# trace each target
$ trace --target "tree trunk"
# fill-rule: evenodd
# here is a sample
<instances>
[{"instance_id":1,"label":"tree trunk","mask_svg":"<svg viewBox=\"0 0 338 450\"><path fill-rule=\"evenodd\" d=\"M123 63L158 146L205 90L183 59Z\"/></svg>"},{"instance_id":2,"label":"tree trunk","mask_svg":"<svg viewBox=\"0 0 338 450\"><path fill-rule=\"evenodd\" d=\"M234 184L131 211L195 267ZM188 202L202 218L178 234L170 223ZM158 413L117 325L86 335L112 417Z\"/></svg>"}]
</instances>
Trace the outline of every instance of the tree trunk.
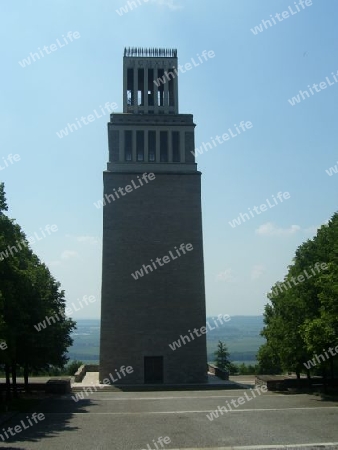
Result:
<instances>
[{"instance_id":1,"label":"tree trunk","mask_svg":"<svg viewBox=\"0 0 338 450\"><path fill-rule=\"evenodd\" d=\"M5 364L5 368L6 384L6 402L9 402L11 399L11 390L10 373L10 368L8 364Z\"/></svg>"},{"instance_id":2,"label":"tree trunk","mask_svg":"<svg viewBox=\"0 0 338 450\"><path fill-rule=\"evenodd\" d=\"M327 372L325 367L324 367L322 372L323 376L324 392L326 395L327 391Z\"/></svg>"},{"instance_id":3,"label":"tree trunk","mask_svg":"<svg viewBox=\"0 0 338 450\"><path fill-rule=\"evenodd\" d=\"M28 363L25 363L24 366L24 379L25 391L28 392L29 392L29 384L28 380L29 376L29 368Z\"/></svg>"},{"instance_id":4,"label":"tree trunk","mask_svg":"<svg viewBox=\"0 0 338 450\"><path fill-rule=\"evenodd\" d=\"M16 364L17 363L13 362L11 367L12 371L12 378L13 392L13 396L14 398L18 398L17 386L16 377Z\"/></svg>"},{"instance_id":5,"label":"tree trunk","mask_svg":"<svg viewBox=\"0 0 338 450\"><path fill-rule=\"evenodd\" d=\"M296 370L297 382L297 389L299 390L301 388L300 383L300 372L297 368Z\"/></svg>"},{"instance_id":6,"label":"tree trunk","mask_svg":"<svg viewBox=\"0 0 338 450\"><path fill-rule=\"evenodd\" d=\"M334 378L334 362L333 357L330 357L330 364L331 380L335 379ZM333 384L333 381L332 382Z\"/></svg>"},{"instance_id":7,"label":"tree trunk","mask_svg":"<svg viewBox=\"0 0 338 450\"><path fill-rule=\"evenodd\" d=\"M308 384L308 388L311 389L312 386L311 373L309 369L306 370Z\"/></svg>"}]
</instances>

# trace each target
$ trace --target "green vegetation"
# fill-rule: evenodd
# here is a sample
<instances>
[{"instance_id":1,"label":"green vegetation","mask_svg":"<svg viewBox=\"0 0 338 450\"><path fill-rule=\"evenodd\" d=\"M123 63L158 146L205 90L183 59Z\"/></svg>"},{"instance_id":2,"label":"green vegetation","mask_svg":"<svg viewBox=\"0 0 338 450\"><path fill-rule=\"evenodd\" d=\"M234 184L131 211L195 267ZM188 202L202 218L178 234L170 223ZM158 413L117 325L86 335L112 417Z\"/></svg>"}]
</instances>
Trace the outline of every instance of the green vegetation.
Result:
<instances>
[{"instance_id":1,"label":"green vegetation","mask_svg":"<svg viewBox=\"0 0 338 450\"><path fill-rule=\"evenodd\" d=\"M30 375L36 377L54 377L73 376L76 372L80 366L84 364L82 361L71 361L67 365L63 367L50 365L47 369L32 369ZM17 377L24 377L24 368L18 366L16 373ZM5 377L6 373L0 370L0 377Z\"/></svg>"},{"instance_id":2,"label":"green vegetation","mask_svg":"<svg viewBox=\"0 0 338 450\"><path fill-rule=\"evenodd\" d=\"M219 340L217 349L214 353L215 357L215 365L219 368L225 370L227 370L231 363L229 359L229 353L226 344Z\"/></svg>"},{"instance_id":3,"label":"green vegetation","mask_svg":"<svg viewBox=\"0 0 338 450\"><path fill-rule=\"evenodd\" d=\"M217 349L214 353L215 357L216 357L214 363L218 368L228 371L230 375L253 375L258 373L259 369L259 365L250 365L252 364L247 365L243 363L239 364L235 364L230 361L230 354L227 346L224 342L220 341L218 343Z\"/></svg>"},{"instance_id":4,"label":"green vegetation","mask_svg":"<svg viewBox=\"0 0 338 450\"><path fill-rule=\"evenodd\" d=\"M233 363L240 364L244 363L249 364L256 364L257 360L256 356L259 348L266 340L260 335L263 325L263 316L231 316L231 320L223 326L211 331L207 333L207 355L208 361L214 361L214 353L217 349L218 341L220 340L226 342L230 354L230 358ZM212 324L212 318L208 317L207 320Z\"/></svg>"},{"instance_id":5,"label":"green vegetation","mask_svg":"<svg viewBox=\"0 0 338 450\"><path fill-rule=\"evenodd\" d=\"M338 290L338 213L335 213L329 222L321 227L314 238L303 243L297 250L282 284L277 283L272 287L272 291L268 296L271 302L265 306L264 321L265 325L261 333L268 341L259 349L258 358L262 373L277 373L283 370L296 372L297 376L304 372L308 375L320 373L324 376L330 375L333 379L338 370L338 358L331 349L338 348L338 304L337 300ZM316 355L322 355L322 358L315 358Z\"/></svg>"},{"instance_id":6,"label":"green vegetation","mask_svg":"<svg viewBox=\"0 0 338 450\"><path fill-rule=\"evenodd\" d=\"M254 375L259 374L260 369L259 365L250 365L252 364L247 365L243 363L239 365L236 365L235 363L235 374L242 375Z\"/></svg>"},{"instance_id":7,"label":"green vegetation","mask_svg":"<svg viewBox=\"0 0 338 450\"><path fill-rule=\"evenodd\" d=\"M83 363L84 362L75 360L68 364L65 369L65 374L71 376L75 375L75 374L81 365L83 365Z\"/></svg>"},{"instance_id":8,"label":"green vegetation","mask_svg":"<svg viewBox=\"0 0 338 450\"><path fill-rule=\"evenodd\" d=\"M0 183L0 348L0 362L3 366L6 376L6 388L7 398L10 394L10 376L12 381L14 396L17 396L16 381L18 368L23 371L26 388L28 390L28 378L30 373L44 370L48 371L51 365L62 369L68 360L67 349L72 343L71 333L75 326L75 322L65 316L65 304L64 291L60 289L60 284L53 278L48 269L30 249L28 240L18 224L6 216L7 207L3 183ZM39 331L34 327L47 318L54 318L45 328Z\"/></svg>"}]
</instances>

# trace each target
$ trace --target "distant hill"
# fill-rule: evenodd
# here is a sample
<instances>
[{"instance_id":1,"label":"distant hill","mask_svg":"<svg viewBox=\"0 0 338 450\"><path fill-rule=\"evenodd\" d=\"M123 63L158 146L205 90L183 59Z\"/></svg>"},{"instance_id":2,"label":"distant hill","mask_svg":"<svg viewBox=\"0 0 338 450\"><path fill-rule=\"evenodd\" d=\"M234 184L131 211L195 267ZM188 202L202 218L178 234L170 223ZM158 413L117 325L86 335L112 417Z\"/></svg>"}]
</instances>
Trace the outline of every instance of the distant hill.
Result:
<instances>
[{"instance_id":1,"label":"distant hill","mask_svg":"<svg viewBox=\"0 0 338 450\"><path fill-rule=\"evenodd\" d=\"M263 316L232 316L230 321L226 323L223 327L212 330L207 333L207 349L208 361L214 360L213 352L216 350L218 341L221 340L227 344L230 354L230 359L234 362L242 362L254 364L256 361L256 354L259 347L266 341L259 335L263 327ZM212 318L208 316L207 320L210 324L214 324Z\"/></svg>"},{"instance_id":2,"label":"distant hill","mask_svg":"<svg viewBox=\"0 0 338 450\"><path fill-rule=\"evenodd\" d=\"M232 316L230 321L216 329L212 316L207 318L211 328L215 328L215 330L209 330L207 334L207 345L208 361L213 361L214 357L213 353L216 349L219 340L224 341L228 346L230 353L230 357L233 362L242 362L254 364L256 361L256 354L259 347L265 341L259 334L263 327L263 316ZM77 320L77 329L72 336L74 340L73 346L69 350L69 354L70 360L81 360L87 363L98 363L99 359L99 350L100 320Z\"/></svg>"},{"instance_id":3,"label":"distant hill","mask_svg":"<svg viewBox=\"0 0 338 450\"><path fill-rule=\"evenodd\" d=\"M77 329L72 335L73 340L74 338L73 346L69 348L68 355L71 360L80 360L86 363L92 363L94 364L99 362L99 350L100 328L100 320L97 319L93 320L77 320Z\"/></svg>"}]
</instances>

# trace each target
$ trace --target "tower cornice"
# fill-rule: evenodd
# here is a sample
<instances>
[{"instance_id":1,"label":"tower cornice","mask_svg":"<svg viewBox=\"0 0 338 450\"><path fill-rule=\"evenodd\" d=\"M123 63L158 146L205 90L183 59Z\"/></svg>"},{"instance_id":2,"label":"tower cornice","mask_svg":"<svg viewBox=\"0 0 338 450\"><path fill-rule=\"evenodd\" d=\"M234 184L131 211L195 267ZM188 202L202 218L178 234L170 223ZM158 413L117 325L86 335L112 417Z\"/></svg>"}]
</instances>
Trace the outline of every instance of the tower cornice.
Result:
<instances>
[{"instance_id":1,"label":"tower cornice","mask_svg":"<svg viewBox=\"0 0 338 450\"><path fill-rule=\"evenodd\" d=\"M124 57L145 57L149 58L150 57L173 58L177 58L177 49L154 48L145 48L129 47L124 49Z\"/></svg>"}]
</instances>

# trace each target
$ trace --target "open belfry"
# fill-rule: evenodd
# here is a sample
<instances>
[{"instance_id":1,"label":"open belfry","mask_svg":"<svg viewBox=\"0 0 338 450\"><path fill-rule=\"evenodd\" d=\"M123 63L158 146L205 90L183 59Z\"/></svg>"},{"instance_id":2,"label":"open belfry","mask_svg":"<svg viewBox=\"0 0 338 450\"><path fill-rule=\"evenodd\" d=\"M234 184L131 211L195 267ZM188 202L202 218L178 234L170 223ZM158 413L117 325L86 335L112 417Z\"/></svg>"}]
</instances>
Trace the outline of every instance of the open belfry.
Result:
<instances>
[{"instance_id":1,"label":"open belfry","mask_svg":"<svg viewBox=\"0 0 338 450\"><path fill-rule=\"evenodd\" d=\"M103 175L104 186L102 295L100 357L100 383L112 376L117 384L172 384L205 383L207 378L206 334L197 331L206 325L201 200L201 174L197 169L194 154L194 123L192 114L179 114L178 103L177 50L128 48L124 50L123 67L123 113L112 113L108 125L109 161Z\"/></svg>"}]
</instances>

